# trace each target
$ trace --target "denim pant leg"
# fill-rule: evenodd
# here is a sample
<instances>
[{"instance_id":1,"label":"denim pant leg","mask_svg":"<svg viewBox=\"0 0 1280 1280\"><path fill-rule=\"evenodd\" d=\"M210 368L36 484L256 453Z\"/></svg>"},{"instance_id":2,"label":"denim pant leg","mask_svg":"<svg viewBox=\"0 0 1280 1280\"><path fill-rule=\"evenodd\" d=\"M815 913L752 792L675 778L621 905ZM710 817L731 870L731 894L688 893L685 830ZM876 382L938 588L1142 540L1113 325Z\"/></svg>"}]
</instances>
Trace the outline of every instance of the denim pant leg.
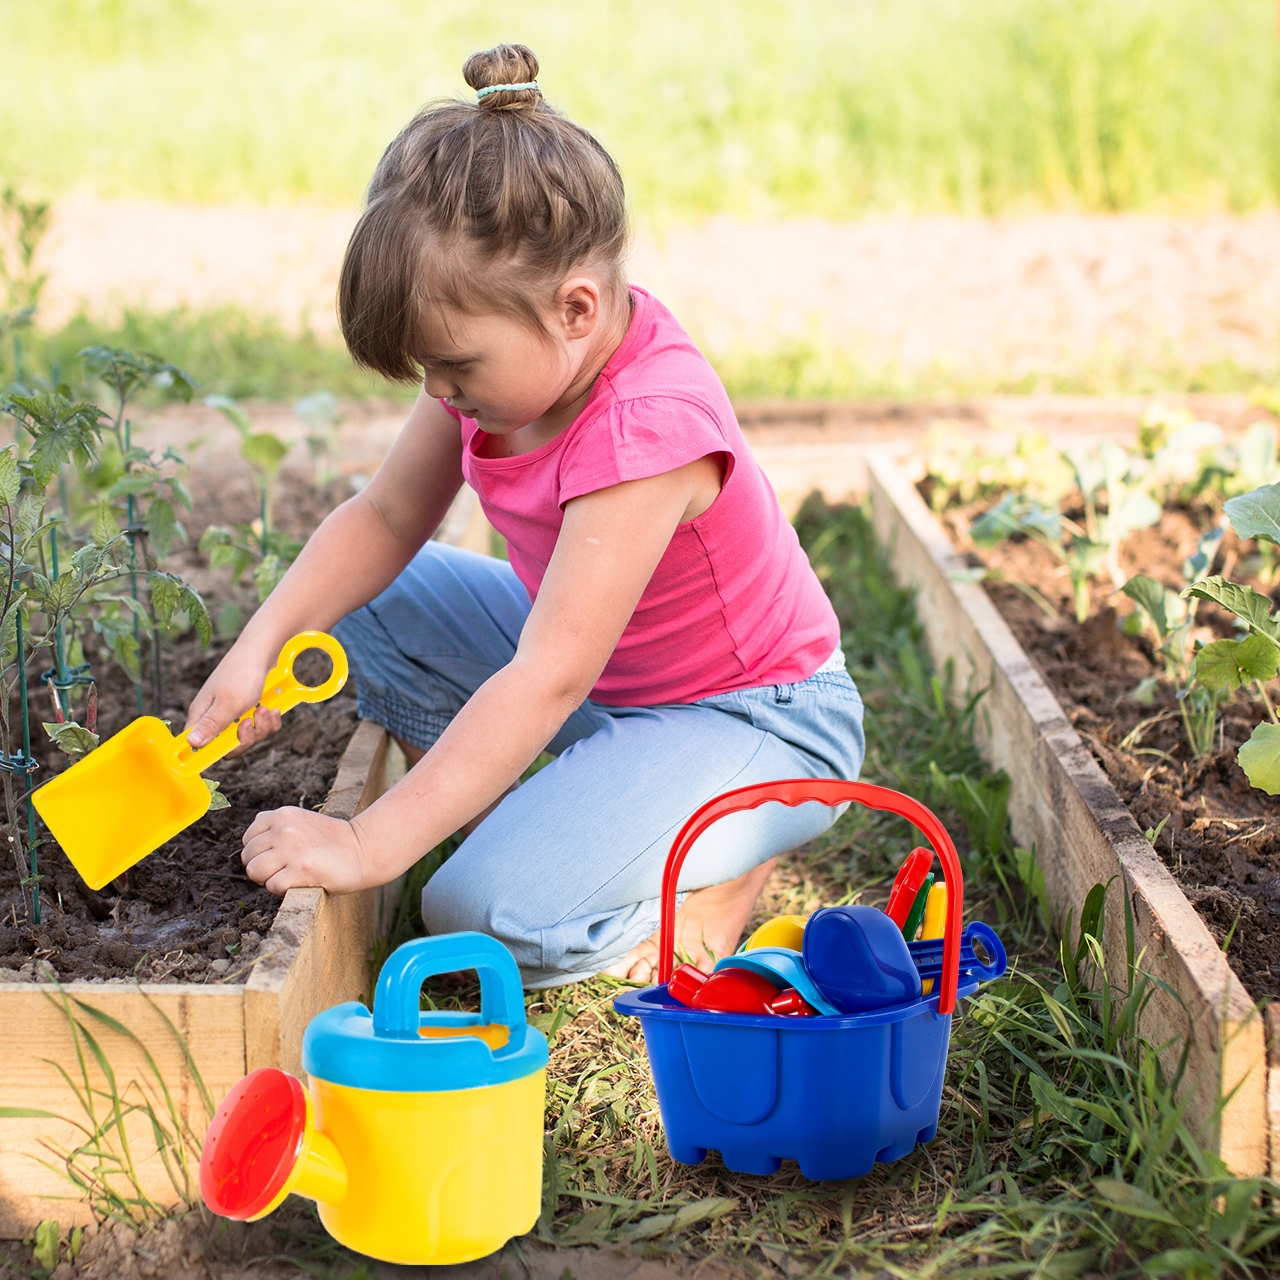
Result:
<instances>
[{"instance_id":1,"label":"denim pant leg","mask_svg":"<svg viewBox=\"0 0 1280 1280\"><path fill-rule=\"evenodd\" d=\"M384 593L340 621L332 630L345 648L357 688L359 716L384 726L398 739L423 750L429 749L472 694L493 674L511 661L531 605L527 592L505 560L429 541ZM599 726L599 719L589 712L575 713L560 736L566 742Z\"/></svg>"},{"instance_id":2,"label":"denim pant leg","mask_svg":"<svg viewBox=\"0 0 1280 1280\"><path fill-rule=\"evenodd\" d=\"M862 755L861 700L846 673L793 686L769 687L678 706L610 708L588 703L604 718L600 728L567 746L556 759L500 804L433 877L423 891L423 918L432 934L473 928L496 936L513 951L527 986L547 986L588 976L613 963L657 928L662 867L678 828L700 804L731 788L788 777L857 777ZM827 830L838 814L822 805L770 805L724 818L703 834L687 860L678 886L684 891L729 880Z\"/></svg>"}]
</instances>

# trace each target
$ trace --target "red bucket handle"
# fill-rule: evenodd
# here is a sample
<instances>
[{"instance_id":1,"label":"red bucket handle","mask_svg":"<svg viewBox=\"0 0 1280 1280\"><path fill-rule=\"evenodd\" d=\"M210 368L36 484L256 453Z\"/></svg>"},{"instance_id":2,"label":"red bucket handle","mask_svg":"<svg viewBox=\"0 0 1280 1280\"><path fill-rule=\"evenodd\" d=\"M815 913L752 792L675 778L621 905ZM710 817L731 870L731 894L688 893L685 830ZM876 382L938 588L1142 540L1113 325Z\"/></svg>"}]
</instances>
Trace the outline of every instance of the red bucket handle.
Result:
<instances>
[{"instance_id":1,"label":"red bucket handle","mask_svg":"<svg viewBox=\"0 0 1280 1280\"><path fill-rule=\"evenodd\" d=\"M963 913L963 878L955 846L942 823L924 804L902 793L872 784L832 779L803 778L757 784L729 791L705 803L688 819L674 841L665 864L662 888L660 936L660 982L669 982L675 967L674 930L676 886L684 861L697 839L717 820L732 813L753 809L773 800L791 806L815 801L831 807L853 801L872 809L891 812L909 820L926 836L944 867L948 892L938 1012L944 1015L953 1012L956 1002Z\"/></svg>"}]
</instances>

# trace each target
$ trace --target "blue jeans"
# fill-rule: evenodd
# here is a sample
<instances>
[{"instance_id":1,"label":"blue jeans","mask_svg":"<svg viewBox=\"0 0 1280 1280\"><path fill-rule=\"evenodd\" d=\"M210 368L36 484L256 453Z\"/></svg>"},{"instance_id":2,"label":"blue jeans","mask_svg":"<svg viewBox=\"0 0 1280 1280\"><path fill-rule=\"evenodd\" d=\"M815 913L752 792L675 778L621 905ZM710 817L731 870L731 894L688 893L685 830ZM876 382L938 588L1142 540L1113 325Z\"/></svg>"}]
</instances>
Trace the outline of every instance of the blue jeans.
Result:
<instances>
[{"instance_id":1,"label":"blue jeans","mask_svg":"<svg viewBox=\"0 0 1280 1280\"><path fill-rule=\"evenodd\" d=\"M588 700L571 715L546 749L556 758L504 799L434 875L423 891L422 916L431 934L476 929L498 938L513 952L527 986L540 987L587 977L615 962L657 929L662 868L672 841L691 812L723 791L755 783L800 776L857 779L864 752L861 699L837 652L830 663L802 683L746 689L689 703L614 708ZM433 542L426 545L388 590L335 626L355 676L361 716L379 723L404 742L427 750L474 691L512 658L531 603L507 562ZM793 808L772 804L722 819L702 836L686 861L679 885L681 892L728 881L826 831L840 812L814 803Z\"/></svg>"}]
</instances>

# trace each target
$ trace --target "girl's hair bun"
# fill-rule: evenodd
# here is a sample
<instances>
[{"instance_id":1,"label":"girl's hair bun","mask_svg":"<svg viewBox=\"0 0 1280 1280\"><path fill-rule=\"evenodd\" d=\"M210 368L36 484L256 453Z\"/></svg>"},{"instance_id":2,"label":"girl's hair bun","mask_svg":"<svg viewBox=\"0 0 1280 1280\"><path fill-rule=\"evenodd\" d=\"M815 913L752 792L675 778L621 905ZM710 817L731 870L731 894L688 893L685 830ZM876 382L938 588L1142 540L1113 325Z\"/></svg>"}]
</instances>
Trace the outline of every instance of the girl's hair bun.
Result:
<instances>
[{"instance_id":1,"label":"girl's hair bun","mask_svg":"<svg viewBox=\"0 0 1280 1280\"><path fill-rule=\"evenodd\" d=\"M500 44L488 50L471 55L463 67L463 76L468 85L479 92L497 85L515 85L535 82L540 65L532 50L521 44ZM506 110L535 109L542 101L542 94L536 86L528 89L502 89L484 94L479 100L480 107L490 110Z\"/></svg>"}]
</instances>

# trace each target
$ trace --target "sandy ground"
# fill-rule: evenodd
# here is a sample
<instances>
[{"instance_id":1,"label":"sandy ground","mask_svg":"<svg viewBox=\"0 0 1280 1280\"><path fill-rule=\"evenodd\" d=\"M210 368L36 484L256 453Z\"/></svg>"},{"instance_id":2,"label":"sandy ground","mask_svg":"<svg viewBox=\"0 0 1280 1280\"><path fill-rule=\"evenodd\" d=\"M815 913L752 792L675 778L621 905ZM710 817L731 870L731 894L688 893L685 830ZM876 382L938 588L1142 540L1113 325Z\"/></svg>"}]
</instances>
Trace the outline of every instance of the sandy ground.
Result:
<instances>
[{"instance_id":1,"label":"sandy ground","mask_svg":"<svg viewBox=\"0 0 1280 1280\"><path fill-rule=\"evenodd\" d=\"M1267 374L1280 364L1280 210L1240 218L1052 215L992 220L955 217L884 217L846 223L815 220L757 223L718 219L636 239L631 276L656 290L713 356L772 351L798 340L828 348L874 373L956 368L974 379L1000 380L1117 368L1199 368L1223 360ZM54 325L81 308L108 315L132 304L160 309L232 304L332 333L335 280L355 211L306 206L222 207L72 199L59 204L43 256L50 277L43 322Z\"/></svg>"}]
</instances>

